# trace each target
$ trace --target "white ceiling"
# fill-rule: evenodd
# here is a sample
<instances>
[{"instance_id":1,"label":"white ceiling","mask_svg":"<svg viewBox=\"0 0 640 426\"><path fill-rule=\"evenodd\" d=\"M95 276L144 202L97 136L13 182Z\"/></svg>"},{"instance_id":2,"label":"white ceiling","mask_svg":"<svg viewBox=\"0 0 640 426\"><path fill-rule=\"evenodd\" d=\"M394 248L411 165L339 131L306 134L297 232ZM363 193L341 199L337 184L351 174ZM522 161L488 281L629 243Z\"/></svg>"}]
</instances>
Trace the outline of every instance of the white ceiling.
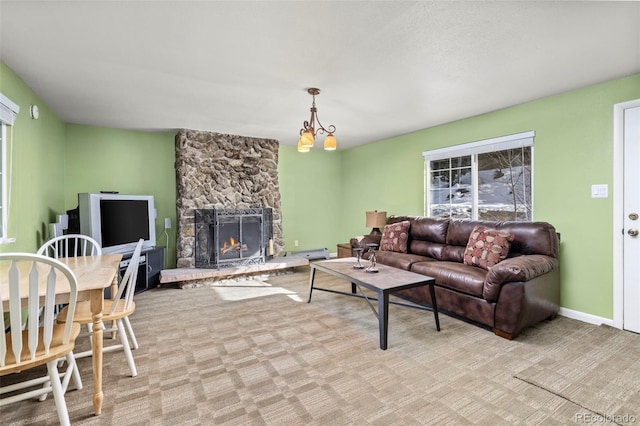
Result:
<instances>
[{"instance_id":1,"label":"white ceiling","mask_svg":"<svg viewBox=\"0 0 640 426\"><path fill-rule=\"evenodd\" d=\"M305 89L318 86L323 92L315 99L323 125L335 124L339 149L356 146L640 72L640 2L512 1L482 2L408 1L82 1L0 1L0 57L64 122L124 129L163 130L185 128L276 139L285 145L295 145L302 122L308 119L312 99Z\"/></svg>"}]
</instances>

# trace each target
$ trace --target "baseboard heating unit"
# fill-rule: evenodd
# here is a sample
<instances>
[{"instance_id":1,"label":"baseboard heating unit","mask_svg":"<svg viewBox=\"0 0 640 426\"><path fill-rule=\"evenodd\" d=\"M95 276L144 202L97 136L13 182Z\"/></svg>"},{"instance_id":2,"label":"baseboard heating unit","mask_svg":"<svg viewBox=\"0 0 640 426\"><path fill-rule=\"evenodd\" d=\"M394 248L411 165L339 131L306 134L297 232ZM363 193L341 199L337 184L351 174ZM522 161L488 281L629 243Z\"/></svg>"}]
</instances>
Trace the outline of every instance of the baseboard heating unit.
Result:
<instances>
[{"instance_id":1,"label":"baseboard heating unit","mask_svg":"<svg viewBox=\"0 0 640 426\"><path fill-rule=\"evenodd\" d=\"M303 257L309 260L326 259L330 258L329 252L327 248L320 249L316 249L299 251L287 252L287 256L296 256Z\"/></svg>"}]
</instances>

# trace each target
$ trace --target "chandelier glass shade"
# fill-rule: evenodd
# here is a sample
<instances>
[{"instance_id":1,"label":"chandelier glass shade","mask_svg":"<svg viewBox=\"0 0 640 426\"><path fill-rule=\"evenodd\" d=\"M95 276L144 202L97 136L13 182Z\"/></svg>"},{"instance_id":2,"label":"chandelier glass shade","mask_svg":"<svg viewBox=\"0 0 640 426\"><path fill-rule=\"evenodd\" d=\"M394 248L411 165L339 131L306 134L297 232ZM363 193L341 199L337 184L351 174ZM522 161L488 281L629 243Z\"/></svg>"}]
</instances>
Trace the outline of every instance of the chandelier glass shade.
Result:
<instances>
[{"instance_id":1,"label":"chandelier glass shade","mask_svg":"<svg viewBox=\"0 0 640 426\"><path fill-rule=\"evenodd\" d=\"M324 149L329 151L336 150L337 146L337 142L335 137L331 134L330 134L325 138L324 143Z\"/></svg>"},{"instance_id":2,"label":"chandelier glass shade","mask_svg":"<svg viewBox=\"0 0 640 426\"><path fill-rule=\"evenodd\" d=\"M315 136L312 131L313 130L306 130L302 132L302 133L299 141L302 146L302 147L309 148L313 147L315 140Z\"/></svg>"},{"instance_id":3,"label":"chandelier glass shade","mask_svg":"<svg viewBox=\"0 0 640 426\"><path fill-rule=\"evenodd\" d=\"M302 140L299 140L297 148L298 152L309 152L311 148L310 146L307 146L303 144Z\"/></svg>"},{"instance_id":4,"label":"chandelier glass shade","mask_svg":"<svg viewBox=\"0 0 640 426\"><path fill-rule=\"evenodd\" d=\"M324 150L336 150L337 146L337 142L335 137L333 134L336 130L335 126L331 125L326 128L322 125L318 117L315 102L315 96L320 93L320 89L316 88L307 88L308 93L312 95L313 99L311 110L311 116L309 121L304 121L303 126L300 130L300 138L297 147L299 152L309 152L315 143L316 135L327 134L327 135L324 141Z\"/></svg>"}]
</instances>

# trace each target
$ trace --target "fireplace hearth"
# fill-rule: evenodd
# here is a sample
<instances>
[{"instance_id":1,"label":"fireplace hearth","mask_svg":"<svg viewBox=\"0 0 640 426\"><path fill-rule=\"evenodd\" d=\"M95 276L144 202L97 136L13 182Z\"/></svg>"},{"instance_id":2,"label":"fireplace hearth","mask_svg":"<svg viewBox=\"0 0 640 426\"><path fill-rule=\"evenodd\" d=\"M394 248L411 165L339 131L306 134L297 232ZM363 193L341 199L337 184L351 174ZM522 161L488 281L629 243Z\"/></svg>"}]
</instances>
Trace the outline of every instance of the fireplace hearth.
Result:
<instances>
[{"instance_id":1,"label":"fireplace hearth","mask_svg":"<svg viewBox=\"0 0 640 426\"><path fill-rule=\"evenodd\" d=\"M252 208L250 209L199 209L194 211L195 233L195 268L222 268L262 264L273 257L273 251L272 208Z\"/></svg>"}]
</instances>

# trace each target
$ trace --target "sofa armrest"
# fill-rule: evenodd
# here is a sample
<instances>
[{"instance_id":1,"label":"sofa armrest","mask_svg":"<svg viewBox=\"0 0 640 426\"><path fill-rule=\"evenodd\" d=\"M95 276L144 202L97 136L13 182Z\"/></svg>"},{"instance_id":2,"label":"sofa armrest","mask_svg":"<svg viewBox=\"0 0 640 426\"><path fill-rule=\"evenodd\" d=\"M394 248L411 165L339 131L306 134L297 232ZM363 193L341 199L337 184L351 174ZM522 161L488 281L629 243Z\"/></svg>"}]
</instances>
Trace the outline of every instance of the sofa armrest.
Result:
<instances>
[{"instance_id":1,"label":"sofa armrest","mask_svg":"<svg viewBox=\"0 0 640 426\"><path fill-rule=\"evenodd\" d=\"M351 238L350 243L352 248L362 248L365 253L368 249L367 244L380 244L381 239L381 235L361 235L363 236L358 236Z\"/></svg>"},{"instance_id":2,"label":"sofa armrest","mask_svg":"<svg viewBox=\"0 0 640 426\"><path fill-rule=\"evenodd\" d=\"M523 282L529 281L537 277L545 274L558 267L559 265L558 259L544 255L525 255L504 260L490 268L485 279L483 290L483 297L488 301L496 301L500 292L500 288L503 283L516 281Z\"/></svg>"}]
</instances>

